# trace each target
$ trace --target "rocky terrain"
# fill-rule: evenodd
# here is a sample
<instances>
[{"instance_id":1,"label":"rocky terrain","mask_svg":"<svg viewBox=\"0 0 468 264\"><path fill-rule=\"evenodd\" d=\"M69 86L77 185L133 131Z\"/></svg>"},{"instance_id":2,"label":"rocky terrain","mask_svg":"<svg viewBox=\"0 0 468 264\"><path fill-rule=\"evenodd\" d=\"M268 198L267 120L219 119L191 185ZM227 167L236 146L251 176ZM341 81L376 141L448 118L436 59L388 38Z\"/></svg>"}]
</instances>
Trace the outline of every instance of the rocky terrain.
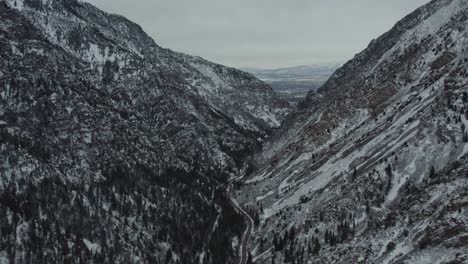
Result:
<instances>
[{"instance_id":1,"label":"rocky terrain","mask_svg":"<svg viewBox=\"0 0 468 264\"><path fill-rule=\"evenodd\" d=\"M258 263L468 263L468 0L434 0L407 16L334 73L321 88L307 96L291 114L289 104L279 99L270 86L250 74L160 47L137 25L120 16L108 14L77 0L0 0L0 263Z\"/></svg>"},{"instance_id":2,"label":"rocky terrain","mask_svg":"<svg viewBox=\"0 0 468 264\"><path fill-rule=\"evenodd\" d=\"M232 207L226 191L228 177L245 169L244 157L259 147L289 112L289 105L278 99L269 86L247 73L159 47L139 26L118 15L107 14L88 4L73 0L1 0L0 6L0 263L234 263L238 258L239 241L244 227L244 220Z\"/></svg>"},{"instance_id":3,"label":"rocky terrain","mask_svg":"<svg viewBox=\"0 0 468 264\"><path fill-rule=\"evenodd\" d=\"M242 186L237 191L238 198L256 218L256 227L251 248L255 263L468 263L467 143L468 109L468 0L437 0L425 5L398 22L391 30L369 44L368 48L336 71L318 91L309 93L307 98L256 156Z\"/></svg>"}]
</instances>

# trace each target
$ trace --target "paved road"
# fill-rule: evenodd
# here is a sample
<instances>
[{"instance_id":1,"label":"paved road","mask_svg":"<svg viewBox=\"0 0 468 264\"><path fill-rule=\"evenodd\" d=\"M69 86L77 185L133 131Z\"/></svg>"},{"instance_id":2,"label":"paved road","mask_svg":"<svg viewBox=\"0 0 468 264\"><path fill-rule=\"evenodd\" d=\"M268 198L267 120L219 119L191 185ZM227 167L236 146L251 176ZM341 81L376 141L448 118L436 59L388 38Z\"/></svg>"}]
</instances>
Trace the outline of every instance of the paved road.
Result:
<instances>
[{"instance_id":1,"label":"paved road","mask_svg":"<svg viewBox=\"0 0 468 264\"><path fill-rule=\"evenodd\" d=\"M246 264L248 259L249 252L248 248L248 244L252 234L254 223L253 219L250 216L247 212L239 206L237 201L232 197L231 192L232 188L232 184L230 183L228 188L228 192L231 196L230 195L231 203L232 205L237 212L243 215L246 220L247 218L246 224L247 222L247 227L243 235L240 248L240 257L239 264Z\"/></svg>"}]
</instances>

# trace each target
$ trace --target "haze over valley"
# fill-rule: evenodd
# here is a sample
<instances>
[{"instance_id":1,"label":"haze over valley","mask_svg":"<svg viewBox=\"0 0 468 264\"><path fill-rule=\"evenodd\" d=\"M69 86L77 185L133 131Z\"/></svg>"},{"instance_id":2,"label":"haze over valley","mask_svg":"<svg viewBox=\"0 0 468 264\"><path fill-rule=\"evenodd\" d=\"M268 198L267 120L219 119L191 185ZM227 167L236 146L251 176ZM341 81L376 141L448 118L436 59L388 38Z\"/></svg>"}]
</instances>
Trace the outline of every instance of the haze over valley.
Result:
<instances>
[{"instance_id":1,"label":"haze over valley","mask_svg":"<svg viewBox=\"0 0 468 264\"><path fill-rule=\"evenodd\" d=\"M292 68L270 69L242 68L241 69L254 75L261 80L271 85L273 89L281 98L290 102L291 104L296 105L305 98L307 94L311 91L315 92L319 88L320 88L341 64L339 63L323 63L325 64L297 66Z\"/></svg>"}]
</instances>

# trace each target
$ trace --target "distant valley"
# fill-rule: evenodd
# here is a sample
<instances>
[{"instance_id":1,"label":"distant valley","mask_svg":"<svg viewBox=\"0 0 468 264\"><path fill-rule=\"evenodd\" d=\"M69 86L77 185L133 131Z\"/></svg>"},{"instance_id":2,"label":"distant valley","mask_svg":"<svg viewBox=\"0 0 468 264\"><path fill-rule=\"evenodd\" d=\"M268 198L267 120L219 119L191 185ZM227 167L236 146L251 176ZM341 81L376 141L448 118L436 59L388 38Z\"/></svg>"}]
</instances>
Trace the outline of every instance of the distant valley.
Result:
<instances>
[{"instance_id":1,"label":"distant valley","mask_svg":"<svg viewBox=\"0 0 468 264\"><path fill-rule=\"evenodd\" d=\"M315 91L323 85L326 81L341 64L339 63L328 63L326 64L320 64L299 66L288 68L269 69L247 68L242 68L242 70L251 73L261 80L271 85L275 92L283 99L288 101L294 105L306 97L306 96L309 91Z\"/></svg>"}]
</instances>

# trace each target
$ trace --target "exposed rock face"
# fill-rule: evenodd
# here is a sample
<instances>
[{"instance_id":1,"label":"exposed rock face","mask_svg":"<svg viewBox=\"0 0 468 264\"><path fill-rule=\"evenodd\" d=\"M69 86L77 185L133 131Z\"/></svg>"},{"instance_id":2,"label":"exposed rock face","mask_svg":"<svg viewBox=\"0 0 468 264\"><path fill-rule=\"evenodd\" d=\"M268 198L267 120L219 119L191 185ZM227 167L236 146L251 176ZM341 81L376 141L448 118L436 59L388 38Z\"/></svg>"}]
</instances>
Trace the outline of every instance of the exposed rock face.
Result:
<instances>
[{"instance_id":1,"label":"exposed rock face","mask_svg":"<svg viewBox=\"0 0 468 264\"><path fill-rule=\"evenodd\" d=\"M109 263L231 263L235 257L234 239L241 234L243 221L234 213L225 196L225 182L229 173L236 173L244 167L244 157L259 145L283 119L289 110L289 105L277 99L271 88L249 74L159 47L136 25L122 17L105 13L88 4L73 0L7 0L0 2L0 211L0 262L6 259L27 263L76 263L80 262Z\"/></svg>"},{"instance_id":2,"label":"exposed rock face","mask_svg":"<svg viewBox=\"0 0 468 264\"><path fill-rule=\"evenodd\" d=\"M264 147L255 162L256 169L248 178L239 195L245 205L260 210L260 224L253 245L255 256L271 248L275 236L277 252L268 251L257 258L257 263L271 263L271 258L276 258L276 264L293 260L316 263L427 263L428 258L438 263L449 262L462 263L467 261L466 227L468 222L466 198L467 186L465 158L468 148L467 121L468 97L468 0L442 0L429 3L398 22L393 29L371 43L369 47L339 69L317 93L310 93L307 99L278 132ZM320 243L320 255L307 254L309 241L313 252L314 245ZM278 243L287 232L287 242Z\"/></svg>"}]
</instances>

